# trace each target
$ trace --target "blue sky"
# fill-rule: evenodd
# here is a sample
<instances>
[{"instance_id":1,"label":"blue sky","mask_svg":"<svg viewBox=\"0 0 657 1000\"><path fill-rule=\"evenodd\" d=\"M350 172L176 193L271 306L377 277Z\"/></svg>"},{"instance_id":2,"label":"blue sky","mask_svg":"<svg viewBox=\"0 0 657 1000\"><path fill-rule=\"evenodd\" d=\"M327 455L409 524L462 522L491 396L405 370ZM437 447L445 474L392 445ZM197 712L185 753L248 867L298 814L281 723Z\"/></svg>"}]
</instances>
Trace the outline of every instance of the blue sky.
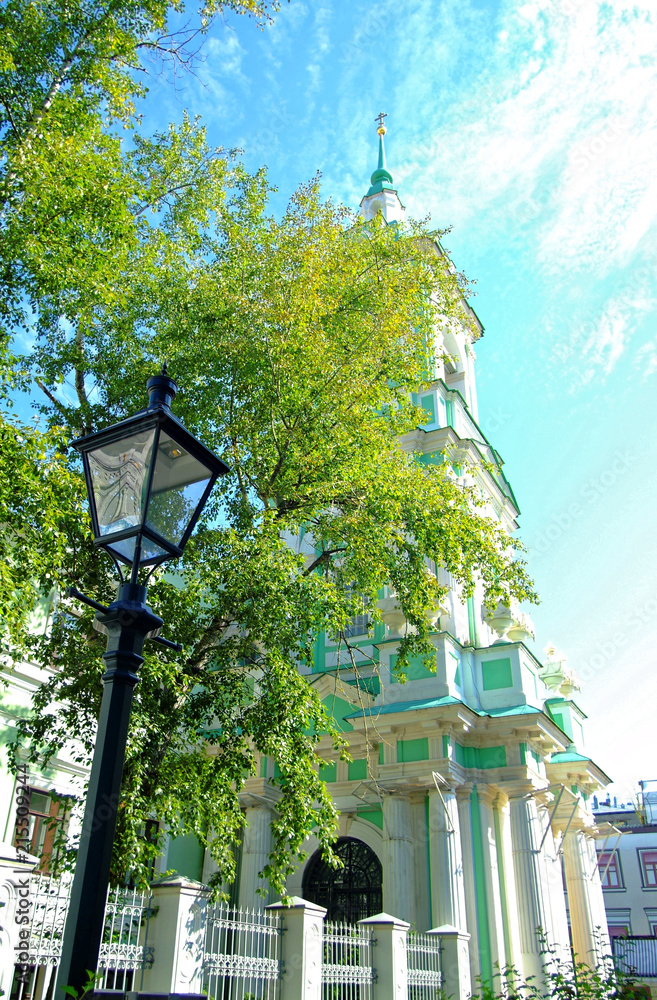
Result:
<instances>
[{"instance_id":1,"label":"blue sky","mask_svg":"<svg viewBox=\"0 0 657 1000\"><path fill-rule=\"evenodd\" d=\"M266 30L234 16L214 26L194 75L179 78L175 91L164 78L153 78L144 125L180 119L184 108L204 118L212 143L243 148L247 167L268 166L279 210L297 185L321 169L325 194L356 208L368 186L376 155L375 114L386 111L388 164L408 213L453 231L443 240L458 267L476 282L473 304L486 329L477 351L481 425L502 455L522 511L521 531L543 604L532 612L537 628L537 654L552 640L583 679L579 703L589 715L588 750L597 762L618 781L617 794L629 795L637 779L657 777L655 726L657 611L655 513L657 446L652 429L657 417L656 240L657 209L655 95L657 12L649 2L582 0L406 0L289 2Z\"/></svg>"}]
</instances>

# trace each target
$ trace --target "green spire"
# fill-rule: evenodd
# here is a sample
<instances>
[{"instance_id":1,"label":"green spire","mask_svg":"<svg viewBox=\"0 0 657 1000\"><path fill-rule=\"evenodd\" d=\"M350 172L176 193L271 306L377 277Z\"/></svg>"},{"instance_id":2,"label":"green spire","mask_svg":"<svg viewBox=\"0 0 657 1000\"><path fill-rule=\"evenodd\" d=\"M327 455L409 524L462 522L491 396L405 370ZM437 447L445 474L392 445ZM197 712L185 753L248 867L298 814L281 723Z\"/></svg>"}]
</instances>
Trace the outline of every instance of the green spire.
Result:
<instances>
[{"instance_id":1,"label":"green spire","mask_svg":"<svg viewBox=\"0 0 657 1000\"><path fill-rule=\"evenodd\" d=\"M377 169L371 174L371 186L367 193L366 197L380 192L386 189L392 190L393 180L392 176L387 169L386 164L384 142L384 136L387 130L383 123L384 113L380 113L377 117L378 124L377 133L379 137L379 145L378 164Z\"/></svg>"}]
</instances>

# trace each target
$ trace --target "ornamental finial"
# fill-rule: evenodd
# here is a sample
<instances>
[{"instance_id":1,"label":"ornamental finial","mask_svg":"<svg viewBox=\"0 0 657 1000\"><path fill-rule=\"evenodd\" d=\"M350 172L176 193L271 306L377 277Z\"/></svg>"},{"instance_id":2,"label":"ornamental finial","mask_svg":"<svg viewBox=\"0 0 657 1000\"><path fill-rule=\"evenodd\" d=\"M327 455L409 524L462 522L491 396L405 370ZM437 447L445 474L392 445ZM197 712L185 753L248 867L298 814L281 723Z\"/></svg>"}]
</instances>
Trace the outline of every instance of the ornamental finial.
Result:
<instances>
[{"instance_id":1,"label":"ornamental finial","mask_svg":"<svg viewBox=\"0 0 657 1000\"><path fill-rule=\"evenodd\" d=\"M386 134L387 130L385 125L383 123L383 118L387 117L387 113L380 112L375 119L376 122L378 122L377 134L381 136Z\"/></svg>"}]
</instances>

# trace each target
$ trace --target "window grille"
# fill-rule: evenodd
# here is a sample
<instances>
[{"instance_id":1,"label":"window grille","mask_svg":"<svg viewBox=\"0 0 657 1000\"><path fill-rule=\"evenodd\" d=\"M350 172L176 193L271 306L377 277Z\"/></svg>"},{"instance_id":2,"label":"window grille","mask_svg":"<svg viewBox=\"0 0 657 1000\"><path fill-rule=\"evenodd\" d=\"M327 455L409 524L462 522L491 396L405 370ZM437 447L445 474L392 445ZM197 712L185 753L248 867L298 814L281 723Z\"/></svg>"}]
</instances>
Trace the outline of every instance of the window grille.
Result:
<instances>
[{"instance_id":1,"label":"window grille","mask_svg":"<svg viewBox=\"0 0 657 1000\"><path fill-rule=\"evenodd\" d=\"M382 911L382 866L375 853L363 842L354 838L339 838L334 847L336 854L343 863L341 867L333 868L322 858L320 851L315 852L308 864L303 879L303 897L326 908L328 921L343 921L353 925L359 920L372 916Z\"/></svg>"}]
</instances>

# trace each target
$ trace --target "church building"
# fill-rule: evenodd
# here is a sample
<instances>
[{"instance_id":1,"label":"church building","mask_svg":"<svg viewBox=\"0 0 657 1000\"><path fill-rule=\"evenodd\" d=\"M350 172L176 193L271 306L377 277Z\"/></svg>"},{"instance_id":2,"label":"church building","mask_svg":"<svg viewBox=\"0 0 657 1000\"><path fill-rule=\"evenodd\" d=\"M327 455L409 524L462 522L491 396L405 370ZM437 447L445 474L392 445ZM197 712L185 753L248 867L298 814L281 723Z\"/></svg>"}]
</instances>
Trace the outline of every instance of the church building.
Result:
<instances>
[{"instance_id":1,"label":"church building","mask_svg":"<svg viewBox=\"0 0 657 1000\"><path fill-rule=\"evenodd\" d=\"M531 649L532 623L519 609L500 605L492 615L484 611L482 590L465 601L449 576L438 566L438 581L451 589L432 620L435 672L420 658L411 662L407 682L400 684L393 670L406 623L392 591L379 600L382 622L370 626L366 614L352 620L341 643L327 634L318 637L308 679L348 739L352 762L333 761L328 737L319 747L327 762L321 771L341 816L337 849L345 868L333 869L323 861L311 837L307 860L288 881L289 892L327 907L327 918L354 921L383 911L407 922L419 932L438 927L455 934L472 984L477 976L491 980L495 968L513 964L525 977L539 975L550 956L570 958L568 924L577 958L594 966L609 944L595 845L596 828L588 800L611 779L585 754L582 713L573 699L578 684L553 646L542 663ZM433 380L418 397L427 421L402 442L427 463L448 460L455 476L477 487L486 498L488 510L511 534L517 526L518 507L498 454L479 422L475 377L476 346L484 327L466 302L468 325L449 320L436 335L437 366ZM262 758L259 777L247 780L243 796L247 819L236 898L245 906L252 906L270 846L269 824L276 806L273 761ZM379 117L379 161L360 209L366 220L380 213L390 225L403 217L404 209L385 161L383 117Z\"/></svg>"}]
</instances>

